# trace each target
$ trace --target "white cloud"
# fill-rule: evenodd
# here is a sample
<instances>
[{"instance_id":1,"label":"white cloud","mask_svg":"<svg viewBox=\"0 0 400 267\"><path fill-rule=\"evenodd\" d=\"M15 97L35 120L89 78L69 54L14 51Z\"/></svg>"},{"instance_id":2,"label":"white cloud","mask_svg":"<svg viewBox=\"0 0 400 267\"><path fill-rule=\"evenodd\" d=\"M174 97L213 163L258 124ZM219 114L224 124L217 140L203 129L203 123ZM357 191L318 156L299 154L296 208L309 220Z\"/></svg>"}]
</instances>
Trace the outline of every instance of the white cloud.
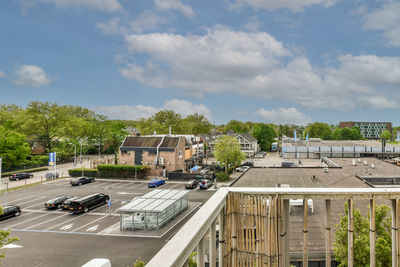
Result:
<instances>
[{"instance_id":1,"label":"white cloud","mask_svg":"<svg viewBox=\"0 0 400 267\"><path fill-rule=\"evenodd\" d=\"M16 70L15 74L16 76L16 80L14 80L14 83L19 86L26 87L33 87L37 88L48 85L51 81L48 77L44 70L41 67L33 65L22 65Z\"/></svg>"},{"instance_id":2,"label":"white cloud","mask_svg":"<svg viewBox=\"0 0 400 267\"><path fill-rule=\"evenodd\" d=\"M191 7L182 3L181 0L155 0L156 7L161 10L166 10L164 11L173 10L177 10L183 13L184 16L188 18L193 18L195 15L195 13Z\"/></svg>"},{"instance_id":3,"label":"white cloud","mask_svg":"<svg viewBox=\"0 0 400 267\"><path fill-rule=\"evenodd\" d=\"M127 33L127 28L123 26L120 26L120 18L112 18L112 19L105 23L100 22L96 24L96 27L100 29L104 34L111 34L109 35L118 34L123 34Z\"/></svg>"},{"instance_id":4,"label":"white cloud","mask_svg":"<svg viewBox=\"0 0 400 267\"><path fill-rule=\"evenodd\" d=\"M246 5L256 8L261 9L267 9L271 10L280 9L288 9L294 12L302 11L306 8L315 5L320 5L325 7L329 7L335 4L339 0L282 0L276 1L278 0L238 0L230 3L230 8L235 9L240 8Z\"/></svg>"},{"instance_id":5,"label":"white cloud","mask_svg":"<svg viewBox=\"0 0 400 267\"><path fill-rule=\"evenodd\" d=\"M136 120L142 118L147 118L151 116L157 112L158 111L156 108L149 106L138 105L134 106L126 105L119 105L117 106L99 106L94 108L97 112L101 114L106 116L111 119L132 120Z\"/></svg>"},{"instance_id":6,"label":"white cloud","mask_svg":"<svg viewBox=\"0 0 400 267\"><path fill-rule=\"evenodd\" d=\"M188 101L175 99L171 99L173 100L166 101L164 105L164 109L172 110L186 117L187 116L196 113L201 114L208 118L209 120L211 117L211 111L205 105L201 104L194 104Z\"/></svg>"},{"instance_id":7,"label":"white cloud","mask_svg":"<svg viewBox=\"0 0 400 267\"><path fill-rule=\"evenodd\" d=\"M257 16L252 16L248 22L240 26L242 27L243 29L251 32L255 32L258 31L261 24L260 23Z\"/></svg>"},{"instance_id":8,"label":"white cloud","mask_svg":"<svg viewBox=\"0 0 400 267\"><path fill-rule=\"evenodd\" d=\"M192 114L196 113L201 114L210 119L211 117L211 112L205 105L201 104L194 104L188 101L176 99L173 99L166 101L162 107L158 108L151 106L136 105L136 106L127 105L109 106L100 106L93 108L99 113L105 115L111 119L136 120L142 118L146 118L150 117L154 114L161 110L166 110L164 109L172 110L180 114L185 117Z\"/></svg>"},{"instance_id":9,"label":"white cloud","mask_svg":"<svg viewBox=\"0 0 400 267\"><path fill-rule=\"evenodd\" d=\"M136 34L125 35L126 46L130 55L145 54L151 58L143 65L136 62L129 62L119 69L124 77L158 88L178 88L191 95L201 97L210 93L230 93L276 101L290 101L310 108L323 109L350 110L360 106L364 107L368 103L375 108L392 108L394 104L386 105L381 105L382 101L366 102L366 99L373 99L377 96L386 97L390 95L390 100L400 102L400 57L379 57L375 55L342 55L337 58L338 67L322 69L313 67L307 58L294 55L295 53L286 48L284 44L265 32L249 33L220 28L211 29L204 35L183 35L168 33Z\"/></svg>"},{"instance_id":10,"label":"white cloud","mask_svg":"<svg viewBox=\"0 0 400 267\"><path fill-rule=\"evenodd\" d=\"M400 2L392 1L387 1L382 7L364 15L365 25L363 26L367 29L372 30L382 31L385 39L387 40L387 44L393 46L400 46Z\"/></svg>"},{"instance_id":11,"label":"white cloud","mask_svg":"<svg viewBox=\"0 0 400 267\"><path fill-rule=\"evenodd\" d=\"M312 119L308 117L304 114L299 111L295 108L291 107L293 108L280 108L271 110L267 110L262 108L255 112L256 115L258 115L263 118L264 121L268 123L281 124L289 124L302 125L306 125L312 122Z\"/></svg>"},{"instance_id":12,"label":"white cloud","mask_svg":"<svg viewBox=\"0 0 400 267\"><path fill-rule=\"evenodd\" d=\"M23 9L23 12L25 12L34 6L35 3L45 3L57 5L55 6L64 8L69 7L73 7L86 8L90 10L95 10L104 12L108 13L112 13L121 10L122 8L121 4L116 0L34 0L36 1L30 0L21 0L20 3Z\"/></svg>"},{"instance_id":13,"label":"white cloud","mask_svg":"<svg viewBox=\"0 0 400 267\"><path fill-rule=\"evenodd\" d=\"M1 70L0 71L0 78L2 78L6 77L5 73Z\"/></svg>"}]
</instances>

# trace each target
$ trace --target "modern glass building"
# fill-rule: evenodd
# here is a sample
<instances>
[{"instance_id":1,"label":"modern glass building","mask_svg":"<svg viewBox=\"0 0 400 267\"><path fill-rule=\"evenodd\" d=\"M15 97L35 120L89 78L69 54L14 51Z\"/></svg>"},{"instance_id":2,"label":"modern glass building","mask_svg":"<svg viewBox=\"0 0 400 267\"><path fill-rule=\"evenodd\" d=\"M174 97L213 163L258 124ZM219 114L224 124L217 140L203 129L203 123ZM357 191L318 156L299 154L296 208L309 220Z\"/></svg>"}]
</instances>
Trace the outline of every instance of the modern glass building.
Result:
<instances>
[{"instance_id":1,"label":"modern glass building","mask_svg":"<svg viewBox=\"0 0 400 267\"><path fill-rule=\"evenodd\" d=\"M357 127L360 129L360 133L362 134L364 138L371 139L379 139L382 132L386 130L390 132L392 132L392 123L390 122L356 122L350 121L348 122L340 122L340 128L344 128L346 127L351 129L353 127Z\"/></svg>"},{"instance_id":2,"label":"modern glass building","mask_svg":"<svg viewBox=\"0 0 400 267\"><path fill-rule=\"evenodd\" d=\"M165 225L186 209L189 203L188 198L188 191L184 190L154 190L140 197L135 198L130 202L116 210L120 213L120 231L129 230L142 230L149 231L156 230Z\"/></svg>"}]
</instances>

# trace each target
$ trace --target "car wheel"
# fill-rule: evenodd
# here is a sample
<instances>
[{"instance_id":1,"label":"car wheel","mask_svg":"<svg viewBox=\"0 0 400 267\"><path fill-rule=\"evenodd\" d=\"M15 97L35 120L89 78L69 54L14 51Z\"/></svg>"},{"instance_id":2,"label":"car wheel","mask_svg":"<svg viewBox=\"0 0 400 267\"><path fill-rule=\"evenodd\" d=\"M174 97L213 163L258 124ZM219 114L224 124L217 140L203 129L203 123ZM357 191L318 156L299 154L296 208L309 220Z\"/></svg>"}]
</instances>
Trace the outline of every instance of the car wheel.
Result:
<instances>
[{"instance_id":1,"label":"car wheel","mask_svg":"<svg viewBox=\"0 0 400 267\"><path fill-rule=\"evenodd\" d=\"M58 206L57 204L57 209L60 209L61 208L61 204L59 204Z\"/></svg>"},{"instance_id":2,"label":"car wheel","mask_svg":"<svg viewBox=\"0 0 400 267\"><path fill-rule=\"evenodd\" d=\"M81 184L83 183L79 183L79 186L83 185Z\"/></svg>"},{"instance_id":3,"label":"car wheel","mask_svg":"<svg viewBox=\"0 0 400 267\"><path fill-rule=\"evenodd\" d=\"M19 216L20 214L20 212L16 212L15 215L15 216Z\"/></svg>"},{"instance_id":4,"label":"car wheel","mask_svg":"<svg viewBox=\"0 0 400 267\"><path fill-rule=\"evenodd\" d=\"M14 179L17 181L20 179L18 178Z\"/></svg>"},{"instance_id":5,"label":"car wheel","mask_svg":"<svg viewBox=\"0 0 400 267\"><path fill-rule=\"evenodd\" d=\"M84 213L87 213L89 209L87 207L84 209Z\"/></svg>"}]
</instances>

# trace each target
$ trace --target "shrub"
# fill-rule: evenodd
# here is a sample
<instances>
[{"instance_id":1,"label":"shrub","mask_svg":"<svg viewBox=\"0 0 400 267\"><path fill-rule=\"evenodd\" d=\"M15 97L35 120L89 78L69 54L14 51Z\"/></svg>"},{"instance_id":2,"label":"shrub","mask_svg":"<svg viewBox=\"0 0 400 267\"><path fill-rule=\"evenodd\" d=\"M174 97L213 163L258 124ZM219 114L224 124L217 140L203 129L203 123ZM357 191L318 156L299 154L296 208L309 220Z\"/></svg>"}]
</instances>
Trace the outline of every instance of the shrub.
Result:
<instances>
[{"instance_id":1,"label":"shrub","mask_svg":"<svg viewBox=\"0 0 400 267\"><path fill-rule=\"evenodd\" d=\"M69 175L72 177L78 177L82 176L82 169L83 171L83 176L92 177L96 177L97 175L97 169L84 169L78 168L76 169L70 169L69 171Z\"/></svg>"},{"instance_id":2,"label":"shrub","mask_svg":"<svg viewBox=\"0 0 400 267\"><path fill-rule=\"evenodd\" d=\"M222 171L223 172L216 172L215 175L217 179L217 181L221 182L229 180L229 175Z\"/></svg>"},{"instance_id":3,"label":"shrub","mask_svg":"<svg viewBox=\"0 0 400 267\"><path fill-rule=\"evenodd\" d=\"M145 263L140 257L135 261L134 266L135 267L144 267L145 265Z\"/></svg>"},{"instance_id":4,"label":"shrub","mask_svg":"<svg viewBox=\"0 0 400 267\"><path fill-rule=\"evenodd\" d=\"M98 169L98 177L107 178L135 178L135 172L137 178L145 178L148 173L150 167L138 165L133 166L129 165L99 165L97 169Z\"/></svg>"}]
</instances>

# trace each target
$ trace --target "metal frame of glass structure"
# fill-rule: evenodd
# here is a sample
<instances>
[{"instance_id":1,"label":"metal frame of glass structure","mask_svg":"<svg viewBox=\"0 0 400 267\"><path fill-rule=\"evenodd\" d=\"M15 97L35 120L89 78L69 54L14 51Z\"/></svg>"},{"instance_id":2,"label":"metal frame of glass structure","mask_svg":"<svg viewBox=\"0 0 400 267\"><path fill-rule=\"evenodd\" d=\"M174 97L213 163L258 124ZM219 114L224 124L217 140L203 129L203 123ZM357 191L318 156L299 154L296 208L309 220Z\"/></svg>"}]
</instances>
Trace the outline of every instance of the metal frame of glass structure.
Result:
<instances>
[{"instance_id":1,"label":"metal frame of glass structure","mask_svg":"<svg viewBox=\"0 0 400 267\"><path fill-rule=\"evenodd\" d=\"M187 208L189 203L188 198L188 191L184 190L162 190L156 189L142 196L135 198L127 204L116 210L120 212L120 231L129 230L142 230L149 231L156 230L165 225Z\"/></svg>"}]
</instances>

